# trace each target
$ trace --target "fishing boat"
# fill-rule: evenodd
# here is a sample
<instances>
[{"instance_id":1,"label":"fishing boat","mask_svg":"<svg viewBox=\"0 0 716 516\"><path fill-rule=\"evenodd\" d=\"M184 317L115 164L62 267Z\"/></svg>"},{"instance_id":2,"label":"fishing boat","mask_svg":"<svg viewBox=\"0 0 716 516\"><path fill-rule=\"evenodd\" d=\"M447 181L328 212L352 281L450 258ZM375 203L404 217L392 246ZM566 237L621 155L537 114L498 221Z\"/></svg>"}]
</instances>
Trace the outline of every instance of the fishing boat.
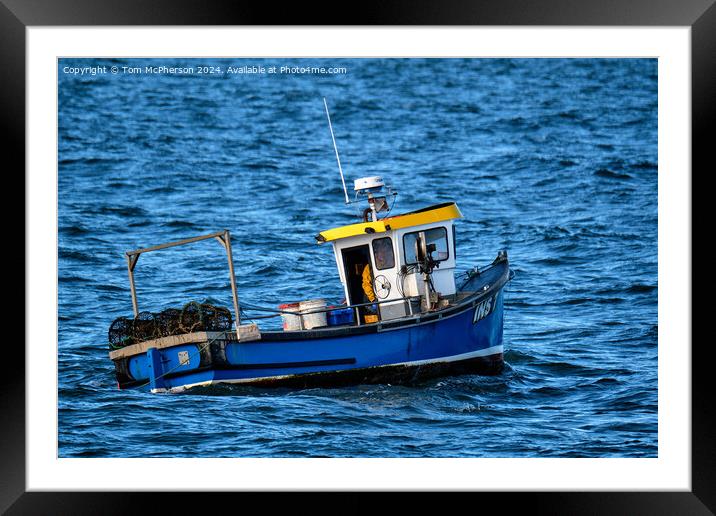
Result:
<instances>
[{"instance_id":1,"label":"fishing boat","mask_svg":"<svg viewBox=\"0 0 716 516\"><path fill-rule=\"evenodd\" d=\"M314 237L317 245L331 246L345 297L345 302L330 306L322 299L284 303L274 308L239 302L233 264L230 232L226 230L126 252L134 318L118 318L109 329L110 357L114 364L119 389L139 388L157 392L175 392L217 384L304 387L378 383L409 384L433 377L461 374L498 374L503 368L503 333L504 287L513 278L506 251L500 250L491 264L483 268L473 267L462 274L456 274L456 223L463 215L455 202L443 203L397 215L390 215L397 193L379 176L362 177L354 181L355 200L349 200L326 104L326 110L347 203L360 203L364 208L357 223L321 231ZM139 311L133 271L141 254L208 239L217 239L227 253L234 317L228 309L197 303L158 314ZM249 311L264 312L251 319L281 317L281 329L262 329L257 322L242 322L242 314Z\"/></svg>"}]
</instances>

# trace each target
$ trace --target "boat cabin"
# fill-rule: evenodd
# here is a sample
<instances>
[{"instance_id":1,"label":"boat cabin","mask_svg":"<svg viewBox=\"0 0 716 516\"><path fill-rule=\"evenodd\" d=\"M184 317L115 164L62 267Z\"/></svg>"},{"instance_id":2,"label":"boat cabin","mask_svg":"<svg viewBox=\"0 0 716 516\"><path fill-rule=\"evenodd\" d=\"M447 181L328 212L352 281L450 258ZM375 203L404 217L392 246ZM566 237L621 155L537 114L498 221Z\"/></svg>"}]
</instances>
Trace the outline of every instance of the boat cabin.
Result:
<instances>
[{"instance_id":1,"label":"boat cabin","mask_svg":"<svg viewBox=\"0 0 716 516\"><path fill-rule=\"evenodd\" d=\"M456 264L454 220L463 217L455 203L444 203L404 214L378 219L378 213L388 207L384 197L380 197L383 183L380 177L356 179L356 192L367 194L369 207L364 211L364 222L323 231L316 238L319 243L332 242L339 276L344 289L347 305L367 304L359 308L360 324L399 318L436 308L440 300L450 300L456 293L454 272Z\"/></svg>"}]
</instances>

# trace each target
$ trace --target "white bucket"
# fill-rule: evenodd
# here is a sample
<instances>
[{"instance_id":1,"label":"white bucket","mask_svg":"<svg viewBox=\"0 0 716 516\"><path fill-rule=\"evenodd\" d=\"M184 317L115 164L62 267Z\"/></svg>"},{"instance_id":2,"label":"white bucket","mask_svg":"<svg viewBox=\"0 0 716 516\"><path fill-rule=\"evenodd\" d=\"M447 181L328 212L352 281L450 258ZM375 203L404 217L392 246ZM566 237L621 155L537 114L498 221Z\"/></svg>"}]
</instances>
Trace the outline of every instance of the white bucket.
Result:
<instances>
[{"instance_id":1,"label":"white bucket","mask_svg":"<svg viewBox=\"0 0 716 516\"><path fill-rule=\"evenodd\" d=\"M308 329L327 326L327 321L326 312L322 312L320 313L306 314L302 315L303 325L303 329ZM300 311L303 313L309 311L317 310L326 308L326 301L323 299L313 299L315 300L301 301L300 304Z\"/></svg>"},{"instance_id":2,"label":"white bucket","mask_svg":"<svg viewBox=\"0 0 716 516\"><path fill-rule=\"evenodd\" d=\"M301 322L302 316L299 315L281 314L282 319L283 323L283 331L289 331L300 330L302 329ZM298 313L300 310L300 305L297 301L296 303L290 303L279 305L279 310L286 312L294 312Z\"/></svg>"}]
</instances>

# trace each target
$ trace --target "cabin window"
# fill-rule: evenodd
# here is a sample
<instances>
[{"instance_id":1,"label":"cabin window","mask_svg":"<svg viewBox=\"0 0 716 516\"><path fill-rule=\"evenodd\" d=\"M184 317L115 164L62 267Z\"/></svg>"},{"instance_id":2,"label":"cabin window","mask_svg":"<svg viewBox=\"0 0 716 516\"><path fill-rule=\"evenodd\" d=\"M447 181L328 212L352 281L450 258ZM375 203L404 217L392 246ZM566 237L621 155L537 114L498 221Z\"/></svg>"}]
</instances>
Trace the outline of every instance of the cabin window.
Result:
<instances>
[{"instance_id":1,"label":"cabin window","mask_svg":"<svg viewBox=\"0 0 716 516\"><path fill-rule=\"evenodd\" d=\"M388 237L373 240L372 242L374 261L376 269L381 270L393 268L395 265L395 259L393 249L392 239Z\"/></svg>"},{"instance_id":2,"label":"cabin window","mask_svg":"<svg viewBox=\"0 0 716 516\"><path fill-rule=\"evenodd\" d=\"M434 243L435 249L431 254L434 261L443 261L449 259L447 232L446 227L438 227L424 230L426 242L426 246L430 246ZM421 231L406 233L403 237L404 256L406 264L413 264L418 263L417 252L418 254L417 241Z\"/></svg>"}]
</instances>

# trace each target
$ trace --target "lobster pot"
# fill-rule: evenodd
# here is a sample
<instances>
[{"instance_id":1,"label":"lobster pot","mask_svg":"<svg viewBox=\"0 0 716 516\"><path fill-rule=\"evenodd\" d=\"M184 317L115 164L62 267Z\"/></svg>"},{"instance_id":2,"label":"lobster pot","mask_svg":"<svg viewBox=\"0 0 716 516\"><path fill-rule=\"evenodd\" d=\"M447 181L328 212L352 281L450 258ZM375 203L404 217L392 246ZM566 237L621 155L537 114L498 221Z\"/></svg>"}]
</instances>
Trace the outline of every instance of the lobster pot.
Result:
<instances>
[{"instance_id":1,"label":"lobster pot","mask_svg":"<svg viewBox=\"0 0 716 516\"><path fill-rule=\"evenodd\" d=\"M302 329L301 321L302 317L299 315L295 316L287 314L281 314L282 319L283 323L283 331L293 331ZM287 312L292 312L299 313L300 309L300 305L297 301L296 303L292 303L282 304L278 306L279 310Z\"/></svg>"},{"instance_id":2,"label":"lobster pot","mask_svg":"<svg viewBox=\"0 0 716 516\"><path fill-rule=\"evenodd\" d=\"M327 326L326 312L310 314L305 314L305 312L327 308L326 301L323 299L315 299L313 300L303 301L299 303L300 310L304 315L301 317L304 329L310 329L318 327L323 327Z\"/></svg>"}]
</instances>

